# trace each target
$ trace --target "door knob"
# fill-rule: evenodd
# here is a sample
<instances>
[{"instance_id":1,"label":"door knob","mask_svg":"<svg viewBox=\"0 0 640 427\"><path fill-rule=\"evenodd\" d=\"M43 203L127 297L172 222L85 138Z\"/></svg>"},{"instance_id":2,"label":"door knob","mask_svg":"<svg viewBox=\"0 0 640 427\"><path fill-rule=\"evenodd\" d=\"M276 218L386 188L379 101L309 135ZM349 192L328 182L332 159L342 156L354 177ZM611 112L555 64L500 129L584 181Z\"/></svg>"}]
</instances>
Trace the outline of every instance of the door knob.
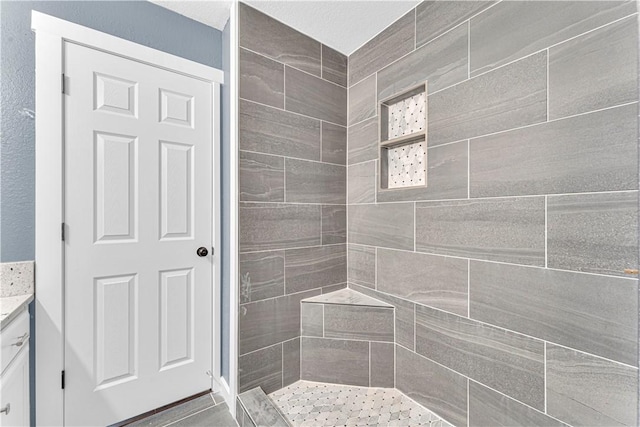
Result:
<instances>
[{"instance_id":1,"label":"door knob","mask_svg":"<svg viewBox=\"0 0 640 427\"><path fill-rule=\"evenodd\" d=\"M203 247L201 247L197 249L197 255L200 257L205 257L208 255L208 251L207 248Z\"/></svg>"}]
</instances>

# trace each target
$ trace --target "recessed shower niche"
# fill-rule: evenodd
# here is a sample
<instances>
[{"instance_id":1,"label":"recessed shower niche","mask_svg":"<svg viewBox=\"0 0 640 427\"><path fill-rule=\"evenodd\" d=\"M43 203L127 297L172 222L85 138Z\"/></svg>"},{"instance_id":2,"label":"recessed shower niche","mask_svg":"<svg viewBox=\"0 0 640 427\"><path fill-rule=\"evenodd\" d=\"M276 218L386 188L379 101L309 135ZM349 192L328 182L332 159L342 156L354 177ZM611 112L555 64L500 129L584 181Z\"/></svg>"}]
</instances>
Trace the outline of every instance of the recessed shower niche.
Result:
<instances>
[{"instance_id":1,"label":"recessed shower niche","mask_svg":"<svg viewBox=\"0 0 640 427\"><path fill-rule=\"evenodd\" d=\"M379 116L380 184L380 190L392 190L422 187L427 187L427 83L425 82L417 86L385 99L379 102Z\"/></svg>"}]
</instances>

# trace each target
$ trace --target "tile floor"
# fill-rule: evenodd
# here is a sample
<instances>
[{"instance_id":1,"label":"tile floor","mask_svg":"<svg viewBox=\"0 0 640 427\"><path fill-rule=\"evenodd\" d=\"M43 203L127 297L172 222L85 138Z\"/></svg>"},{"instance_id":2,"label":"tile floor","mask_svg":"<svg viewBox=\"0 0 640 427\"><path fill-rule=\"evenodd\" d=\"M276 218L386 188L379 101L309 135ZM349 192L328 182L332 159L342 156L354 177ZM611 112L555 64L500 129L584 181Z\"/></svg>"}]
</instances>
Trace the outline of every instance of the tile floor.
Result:
<instances>
[{"instance_id":1,"label":"tile floor","mask_svg":"<svg viewBox=\"0 0 640 427\"><path fill-rule=\"evenodd\" d=\"M269 395L288 420L294 427L301 426L364 426L368 425L383 426L409 426L454 427L436 415L407 397L396 389L388 388L360 387L302 381L299 381Z\"/></svg>"},{"instance_id":2,"label":"tile floor","mask_svg":"<svg viewBox=\"0 0 640 427\"><path fill-rule=\"evenodd\" d=\"M227 406L222 397L216 394L207 394L163 411L158 412L143 419L124 425L140 427L144 426L163 427L167 426L176 427L196 427L205 426L228 427L238 427L238 425L231 415Z\"/></svg>"}]
</instances>

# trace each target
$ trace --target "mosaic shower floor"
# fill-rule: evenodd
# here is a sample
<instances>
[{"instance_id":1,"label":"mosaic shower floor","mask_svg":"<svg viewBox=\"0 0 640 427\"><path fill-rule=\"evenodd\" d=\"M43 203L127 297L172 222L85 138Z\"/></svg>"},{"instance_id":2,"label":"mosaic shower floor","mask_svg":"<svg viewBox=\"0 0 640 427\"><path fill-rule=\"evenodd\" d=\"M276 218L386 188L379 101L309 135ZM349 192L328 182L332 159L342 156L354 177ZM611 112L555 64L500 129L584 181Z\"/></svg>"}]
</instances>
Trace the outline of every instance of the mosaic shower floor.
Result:
<instances>
[{"instance_id":1,"label":"mosaic shower floor","mask_svg":"<svg viewBox=\"0 0 640 427\"><path fill-rule=\"evenodd\" d=\"M294 427L303 426L412 426L453 427L449 423L407 397L397 390L389 388L360 387L303 381L299 381L269 395L283 414Z\"/></svg>"}]
</instances>

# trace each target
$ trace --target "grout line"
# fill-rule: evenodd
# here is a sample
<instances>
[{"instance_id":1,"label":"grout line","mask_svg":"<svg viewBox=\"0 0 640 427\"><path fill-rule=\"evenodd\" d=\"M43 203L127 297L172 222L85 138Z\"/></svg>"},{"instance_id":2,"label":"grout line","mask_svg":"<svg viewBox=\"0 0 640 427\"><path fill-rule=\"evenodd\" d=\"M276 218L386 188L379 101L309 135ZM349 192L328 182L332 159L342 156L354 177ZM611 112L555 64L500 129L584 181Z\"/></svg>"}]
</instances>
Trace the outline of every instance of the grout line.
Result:
<instances>
[{"instance_id":1,"label":"grout line","mask_svg":"<svg viewBox=\"0 0 640 427\"><path fill-rule=\"evenodd\" d=\"M283 110L286 111L287 111L286 106L286 98L287 100L286 92L287 94L286 87L286 72L287 68L286 65L283 65Z\"/></svg>"},{"instance_id":2,"label":"grout line","mask_svg":"<svg viewBox=\"0 0 640 427\"><path fill-rule=\"evenodd\" d=\"M266 107L283 112L292 114L293 115L300 116L305 118L312 119L319 122L323 120L322 119L304 114L289 110L286 110L282 108L277 107L246 98L238 97L239 101L249 102L258 105ZM347 124L341 124L335 123L324 119L325 122L338 126L345 128L349 125ZM242 115L241 111L239 115Z\"/></svg>"},{"instance_id":3,"label":"grout line","mask_svg":"<svg viewBox=\"0 0 640 427\"><path fill-rule=\"evenodd\" d=\"M284 353L285 355L284 348L284 343L281 343L281 387L284 387Z\"/></svg>"},{"instance_id":4,"label":"grout line","mask_svg":"<svg viewBox=\"0 0 640 427\"><path fill-rule=\"evenodd\" d=\"M321 304L322 306L322 338L325 338L325 304Z\"/></svg>"},{"instance_id":5,"label":"grout line","mask_svg":"<svg viewBox=\"0 0 640 427\"><path fill-rule=\"evenodd\" d=\"M395 341L383 341L371 339L356 338L352 338L330 337L332 336L326 337L313 336L305 335L301 336L308 339L323 340L347 341L350 342L369 342L383 344L393 344ZM273 346L269 346L264 348L274 347Z\"/></svg>"},{"instance_id":6,"label":"grout line","mask_svg":"<svg viewBox=\"0 0 640 427\"><path fill-rule=\"evenodd\" d=\"M334 203L312 202L288 202L266 201L256 201L244 200L239 202L245 205L254 205L258 204L271 205L287 205L320 206L344 206L344 203ZM631 189L627 191L632 191Z\"/></svg>"},{"instance_id":7,"label":"grout line","mask_svg":"<svg viewBox=\"0 0 640 427\"><path fill-rule=\"evenodd\" d=\"M263 253L270 252L285 251L303 249L308 249L325 247L345 245L345 243L336 243L334 244L328 244L324 245L320 244L316 245L286 248L272 249L259 250L255 251L246 251L240 252L240 255L249 254ZM340 284L339 282L334 284ZM327 286L332 286L330 285L324 285ZM315 289L317 288L312 288Z\"/></svg>"},{"instance_id":8,"label":"grout line","mask_svg":"<svg viewBox=\"0 0 640 427\"><path fill-rule=\"evenodd\" d=\"M309 162L314 163L318 163L327 165L338 166L346 167L347 165L343 164L333 163L319 160L315 160L296 157L287 156L278 154L265 153L251 150L241 149L239 151L241 154L242 152L274 157L278 157L286 159L296 160Z\"/></svg>"},{"instance_id":9,"label":"grout line","mask_svg":"<svg viewBox=\"0 0 640 427\"><path fill-rule=\"evenodd\" d=\"M472 197L471 199L463 198L437 199L425 199L413 201L398 200L396 201L382 201L376 203L378 204L389 204L412 203L433 204L445 202L475 202L484 200L488 201L506 199L531 198L541 198L546 196L551 197L573 196L592 195L615 194L638 192L640 190L634 189L629 189L625 190L601 191L572 193L542 194L531 194L515 195ZM361 202L356 205L372 205L375 203L369 202ZM242 202L245 203L283 203L281 202ZM311 204L309 203L297 203L300 204Z\"/></svg>"}]
</instances>

